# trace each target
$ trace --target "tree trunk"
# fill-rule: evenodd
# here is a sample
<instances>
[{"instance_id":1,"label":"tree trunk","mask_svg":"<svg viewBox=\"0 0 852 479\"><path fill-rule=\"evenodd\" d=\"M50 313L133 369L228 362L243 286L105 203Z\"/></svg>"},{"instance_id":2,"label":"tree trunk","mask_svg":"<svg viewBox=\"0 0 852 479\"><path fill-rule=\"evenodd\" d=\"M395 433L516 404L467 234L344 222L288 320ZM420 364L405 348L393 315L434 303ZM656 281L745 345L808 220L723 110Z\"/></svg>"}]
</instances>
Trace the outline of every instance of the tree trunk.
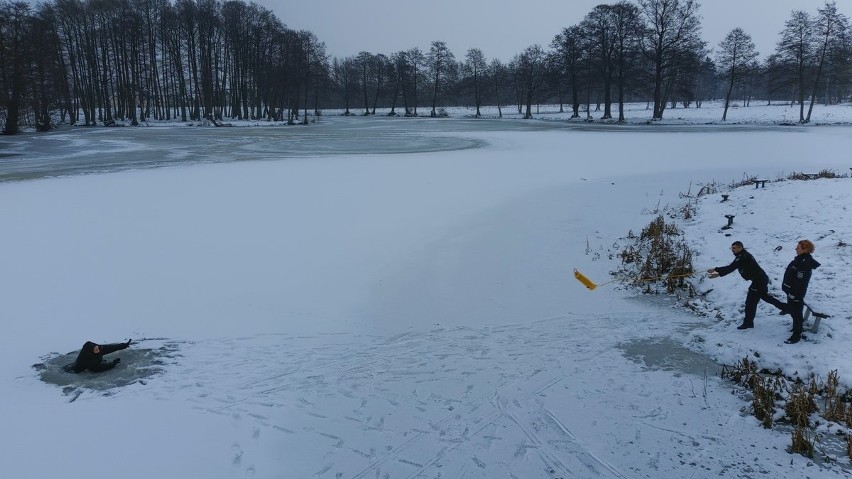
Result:
<instances>
[{"instance_id":1,"label":"tree trunk","mask_svg":"<svg viewBox=\"0 0 852 479\"><path fill-rule=\"evenodd\" d=\"M436 66L435 75L433 93L432 104L431 117L437 117L436 111L437 95L439 84L440 72L440 68Z\"/></svg>"},{"instance_id":2,"label":"tree trunk","mask_svg":"<svg viewBox=\"0 0 852 479\"><path fill-rule=\"evenodd\" d=\"M735 77L735 71L734 67L732 67L730 76L729 87L726 94L724 108L723 112L722 121L726 121L726 115L729 107L730 99L731 94L733 89Z\"/></svg>"}]
</instances>

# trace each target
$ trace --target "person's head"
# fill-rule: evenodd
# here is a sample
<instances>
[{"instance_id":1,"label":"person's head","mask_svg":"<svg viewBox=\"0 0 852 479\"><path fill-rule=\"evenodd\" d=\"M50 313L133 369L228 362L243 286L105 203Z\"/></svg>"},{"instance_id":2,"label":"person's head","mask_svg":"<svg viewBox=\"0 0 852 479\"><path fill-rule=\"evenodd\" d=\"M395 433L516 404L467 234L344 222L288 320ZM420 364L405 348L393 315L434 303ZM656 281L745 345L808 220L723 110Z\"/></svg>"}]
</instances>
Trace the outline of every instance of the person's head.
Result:
<instances>
[{"instance_id":1,"label":"person's head","mask_svg":"<svg viewBox=\"0 0 852 479\"><path fill-rule=\"evenodd\" d=\"M815 247L811 241L804 239L806 240L801 240L797 243L796 247L796 251L797 255L807 253L809 254L814 252Z\"/></svg>"},{"instance_id":2,"label":"person's head","mask_svg":"<svg viewBox=\"0 0 852 479\"><path fill-rule=\"evenodd\" d=\"M731 250L735 255L738 254L744 249L743 244L739 241L734 241L731 246Z\"/></svg>"},{"instance_id":3,"label":"person's head","mask_svg":"<svg viewBox=\"0 0 852 479\"><path fill-rule=\"evenodd\" d=\"M100 354L101 350L99 345L98 344L94 344L92 348L93 353L98 354Z\"/></svg>"}]
</instances>

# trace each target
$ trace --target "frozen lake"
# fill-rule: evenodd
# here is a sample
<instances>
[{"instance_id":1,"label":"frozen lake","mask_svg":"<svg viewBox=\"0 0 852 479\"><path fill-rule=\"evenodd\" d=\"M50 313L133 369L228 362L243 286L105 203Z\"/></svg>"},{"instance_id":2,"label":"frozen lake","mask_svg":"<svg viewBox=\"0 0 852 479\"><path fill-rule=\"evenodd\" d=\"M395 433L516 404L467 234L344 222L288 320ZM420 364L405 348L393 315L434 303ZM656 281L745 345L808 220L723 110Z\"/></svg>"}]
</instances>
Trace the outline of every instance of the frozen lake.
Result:
<instances>
[{"instance_id":1,"label":"frozen lake","mask_svg":"<svg viewBox=\"0 0 852 479\"><path fill-rule=\"evenodd\" d=\"M773 179L790 171L848 168L849 128L569 125L553 122L443 119L327 118L312 126L207 128L181 126L74 130L0 138L0 290L3 294L0 376L0 429L12 431L0 448L24 452L0 462L0 477L60 477L69 471L119 468L131 477L271 478L510 477L537 479L561 477L748 477L757 471L777 477L841 477L845 472L785 453L789 433L763 430L742 408L746 403L714 374L714 363L686 348L692 335L717 328L718 343L741 359L752 343L732 326L672 308L671 300L648 301L610 285L589 292L572 277L575 267L600 284L608 279L628 231L638 232L666 205L678 206L682 193L714 179L725 184L748 173ZM114 341L130 337L137 341L110 375L67 379L56 371L85 340ZM99 455L91 456L91 441L68 441L96 423L108 440L98 442ZM763 338L785 333L766 321L750 333ZM737 216L737 233L749 234L748 211ZM770 212L787 222L789 197ZM773 187L743 193L739 208ZM732 280L718 285L741 294L745 284ZM711 221L706 234L729 245ZM43 450L55 451L54 461L38 460Z\"/></svg>"}]
</instances>

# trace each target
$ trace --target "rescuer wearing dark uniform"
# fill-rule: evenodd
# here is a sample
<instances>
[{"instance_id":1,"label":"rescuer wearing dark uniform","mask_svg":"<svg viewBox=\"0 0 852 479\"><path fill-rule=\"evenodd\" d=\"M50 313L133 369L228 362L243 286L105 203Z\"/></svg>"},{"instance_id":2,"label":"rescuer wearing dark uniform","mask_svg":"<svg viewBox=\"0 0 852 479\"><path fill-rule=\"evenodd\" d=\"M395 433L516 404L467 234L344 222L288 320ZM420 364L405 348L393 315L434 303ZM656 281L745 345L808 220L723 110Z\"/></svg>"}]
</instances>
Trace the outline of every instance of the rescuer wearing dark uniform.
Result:
<instances>
[{"instance_id":1,"label":"rescuer wearing dark uniform","mask_svg":"<svg viewBox=\"0 0 852 479\"><path fill-rule=\"evenodd\" d=\"M813 270L819 267L820 263L811 257L815 247L810 240L800 240L796 246L796 256L786 268L781 289L787 294L787 310L793 318L793 328L791 337L784 342L794 344L801 340L804 320L803 315L804 299Z\"/></svg>"},{"instance_id":2,"label":"rescuer wearing dark uniform","mask_svg":"<svg viewBox=\"0 0 852 479\"><path fill-rule=\"evenodd\" d=\"M735 258L731 264L707 270L709 279L724 276L737 270L744 280L751 281L748 291L745 304L745 316L743 322L736 328L741 330L753 328L758 303L761 299L773 305L781 311L786 311L786 305L777 299L768 294L768 277L751 254L745 249L740 241L736 241L730 246Z\"/></svg>"}]
</instances>

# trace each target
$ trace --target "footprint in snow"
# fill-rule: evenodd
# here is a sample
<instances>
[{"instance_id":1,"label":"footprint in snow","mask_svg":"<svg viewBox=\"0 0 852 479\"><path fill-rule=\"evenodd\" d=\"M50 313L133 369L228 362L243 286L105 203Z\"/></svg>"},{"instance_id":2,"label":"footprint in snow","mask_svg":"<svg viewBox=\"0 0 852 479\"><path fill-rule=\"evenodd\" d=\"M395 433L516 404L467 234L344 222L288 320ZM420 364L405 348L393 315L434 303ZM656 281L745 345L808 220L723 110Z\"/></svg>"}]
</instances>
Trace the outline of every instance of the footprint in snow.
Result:
<instances>
[{"instance_id":1,"label":"footprint in snow","mask_svg":"<svg viewBox=\"0 0 852 479\"><path fill-rule=\"evenodd\" d=\"M235 442L231 448L234 454L232 461L234 466L239 466L241 462L243 454L243 451L238 443Z\"/></svg>"}]
</instances>

